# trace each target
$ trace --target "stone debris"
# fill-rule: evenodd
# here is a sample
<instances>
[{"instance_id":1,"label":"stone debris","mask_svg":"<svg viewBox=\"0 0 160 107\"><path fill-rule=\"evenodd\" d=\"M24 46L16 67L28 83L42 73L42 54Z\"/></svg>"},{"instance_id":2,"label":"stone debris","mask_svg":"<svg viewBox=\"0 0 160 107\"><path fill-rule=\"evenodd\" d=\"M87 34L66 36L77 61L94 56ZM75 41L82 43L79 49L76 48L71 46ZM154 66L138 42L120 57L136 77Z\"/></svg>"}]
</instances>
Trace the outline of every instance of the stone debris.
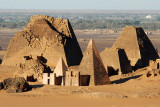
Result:
<instances>
[{"instance_id":1,"label":"stone debris","mask_svg":"<svg viewBox=\"0 0 160 107\"><path fill-rule=\"evenodd\" d=\"M20 77L15 77L17 78L8 78L4 80L1 84L1 89L7 90L8 93L19 93L24 92L30 90L30 87L28 83L24 78Z\"/></svg>"},{"instance_id":2,"label":"stone debris","mask_svg":"<svg viewBox=\"0 0 160 107\"><path fill-rule=\"evenodd\" d=\"M156 59L154 62L154 60L150 60L149 63L149 65L146 73L142 75L144 76L142 77L148 77L146 78L151 77L155 77L160 75L160 59Z\"/></svg>"},{"instance_id":3,"label":"stone debris","mask_svg":"<svg viewBox=\"0 0 160 107\"><path fill-rule=\"evenodd\" d=\"M152 71L149 71L143 75L148 78L149 77L153 77L160 76L160 70L156 69L152 69Z\"/></svg>"},{"instance_id":4,"label":"stone debris","mask_svg":"<svg viewBox=\"0 0 160 107\"><path fill-rule=\"evenodd\" d=\"M44 72L49 72L50 70L50 68L43 63L38 60L34 59L29 59L31 60L26 60L25 63L19 65L19 67L16 73L15 72L15 77L23 77L28 81L33 81L31 82L35 81L39 81L42 82L43 71Z\"/></svg>"}]
</instances>

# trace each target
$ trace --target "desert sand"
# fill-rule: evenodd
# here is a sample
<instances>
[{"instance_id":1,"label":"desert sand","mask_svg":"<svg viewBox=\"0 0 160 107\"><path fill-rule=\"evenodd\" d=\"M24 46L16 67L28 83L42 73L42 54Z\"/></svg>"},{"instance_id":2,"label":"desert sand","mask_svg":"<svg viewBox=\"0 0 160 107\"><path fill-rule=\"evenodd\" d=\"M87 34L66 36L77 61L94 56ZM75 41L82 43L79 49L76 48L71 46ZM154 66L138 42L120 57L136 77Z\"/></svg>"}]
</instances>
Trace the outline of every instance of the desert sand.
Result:
<instances>
[{"instance_id":1,"label":"desert sand","mask_svg":"<svg viewBox=\"0 0 160 107\"><path fill-rule=\"evenodd\" d=\"M140 69L135 72L130 74L131 75L121 76L117 75L109 77L112 83L112 84L108 85L96 86L82 86L76 87L59 86L43 85L42 83L36 82L30 82L28 83L32 86L32 90L27 92L21 93L6 93L4 90L0 91L0 102L2 107L17 107L21 106L26 107L30 106L43 107L45 106L50 107L54 106L57 107L65 107L63 106L70 107L83 107L81 106L102 107L110 106L117 107L125 107L123 106L132 107L158 107L160 104L160 80L159 76L155 77L150 77L148 78L141 74L145 74L147 68L142 68L144 69ZM13 67L8 67L0 66L0 79L2 80L3 78L12 77L14 72L17 69Z\"/></svg>"}]
</instances>

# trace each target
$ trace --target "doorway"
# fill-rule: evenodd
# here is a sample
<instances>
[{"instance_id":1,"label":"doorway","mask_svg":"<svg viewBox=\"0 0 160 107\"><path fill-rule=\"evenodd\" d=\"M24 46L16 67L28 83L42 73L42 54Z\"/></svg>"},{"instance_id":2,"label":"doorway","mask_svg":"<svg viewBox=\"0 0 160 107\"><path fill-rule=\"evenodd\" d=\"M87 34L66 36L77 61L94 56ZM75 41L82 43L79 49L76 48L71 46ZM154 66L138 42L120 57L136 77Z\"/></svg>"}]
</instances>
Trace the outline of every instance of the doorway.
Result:
<instances>
[{"instance_id":1,"label":"doorway","mask_svg":"<svg viewBox=\"0 0 160 107\"><path fill-rule=\"evenodd\" d=\"M89 86L90 80L90 75L80 75L80 86Z\"/></svg>"},{"instance_id":2,"label":"doorway","mask_svg":"<svg viewBox=\"0 0 160 107\"><path fill-rule=\"evenodd\" d=\"M50 84L50 79L48 79L48 84Z\"/></svg>"},{"instance_id":3,"label":"doorway","mask_svg":"<svg viewBox=\"0 0 160 107\"><path fill-rule=\"evenodd\" d=\"M159 63L157 63L157 69L159 69Z\"/></svg>"}]
</instances>

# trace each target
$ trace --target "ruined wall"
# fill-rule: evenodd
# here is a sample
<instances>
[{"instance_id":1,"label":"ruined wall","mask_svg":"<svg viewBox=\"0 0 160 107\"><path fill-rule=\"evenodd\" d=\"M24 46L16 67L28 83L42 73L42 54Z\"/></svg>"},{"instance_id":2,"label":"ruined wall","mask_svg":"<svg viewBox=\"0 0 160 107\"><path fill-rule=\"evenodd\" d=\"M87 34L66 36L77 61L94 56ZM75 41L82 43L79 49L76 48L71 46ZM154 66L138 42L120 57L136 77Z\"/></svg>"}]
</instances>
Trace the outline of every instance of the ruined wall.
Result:
<instances>
[{"instance_id":1,"label":"ruined wall","mask_svg":"<svg viewBox=\"0 0 160 107\"><path fill-rule=\"evenodd\" d=\"M105 50L101 52L101 55L105 68L108 69L108 74L109 76L117 74L124 74L128 73L132 71L132 66L131 68L130 61L129 62L128 58L124 50L123 49L107 48Z\"/></svg>"},{"instance_id":2,"label":"ruined wall","mask_svg":"<svg viewBox=\"0 0 160 107\"><path fill-rule=\"evenodd\" d=\"M102 54L100 54L104 64L105 68L108 69L108 67L113 68L114 71L117 71L119 69L120 65L119 61L118 56L117 50L113 48L106 48L105 50L100 53ZM110 74L112 73L108 72L110 76Z\"/></svg>"}]
</instances>

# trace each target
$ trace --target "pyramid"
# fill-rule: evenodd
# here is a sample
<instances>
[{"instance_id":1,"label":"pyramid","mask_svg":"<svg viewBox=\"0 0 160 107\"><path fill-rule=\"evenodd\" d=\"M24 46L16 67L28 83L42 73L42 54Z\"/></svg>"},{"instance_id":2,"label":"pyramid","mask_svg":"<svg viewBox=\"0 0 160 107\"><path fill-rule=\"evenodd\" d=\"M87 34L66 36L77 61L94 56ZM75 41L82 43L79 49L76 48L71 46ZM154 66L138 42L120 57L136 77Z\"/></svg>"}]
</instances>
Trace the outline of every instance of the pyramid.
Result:
<instances>
[{"instance_id":1,"label":"pyramid","mask_svg":"<svg viewBox=\"0 0 160 107\"><path fill-rule=\"evenodd\" d=\"M117 74L126 74L132 71L132 68L128 59L128 57L127 57L125 52L124 49L107 48L106 48L105 50L101 52L101 56L103 59L104 64L106 69L108 70L108 74L109 76Z\"/></svg>"},{"instance_id":2,"label":"pyramid","mask_svg":"<svg viewBox=\"0 0 160 107\"><path fill-rule=\"evenodd\" d=\"M114 57L115 55L114 51L111 50L121 49L124 49L125 55L126 53L127 58L130 62L130 65L134 67L136 69L140 67L143 67L148 66L149 62L149 60L154 60L158 58L160 58L159 57L154 47L149 39L141 27L126 26L123 31L117 39L116 41L108 52L106 48L105 50L101 52L101 56L103 60L105 67L107 66L111 66L115 69L119 68L119 64L115 64L120 61ZM120 58L122 59L121 56ZM110 52L111 51L113 52ZM109 59L111 60L108 60Z\"/></svg>"},{"instance_id":3,"label":"pyramid","mask_svg":"<svg viewBox=\"0 0 160 107\"><path fill-rule=\"evenodd\" d=\"M109 84L110 82L108 75L105 68L104 67L103 63L100 56L95 44L93 40L90 40L90 41L85 52L82 60L78 69L80 71L80 75L90 75L90 80L89 84L90 86L99 85Z\"/></svg>"},{"instance_id":4,"label":"pyramid","mask_svg":"<svg viewBox=\"0 0 160 107\"><path fill-rule=\"evenodd\" d=\"M116 41L113 45L113 48L119 48L124 49L126 53L128 58L130 61L132 66L142 66L140 67L148 66L149 62L149 60L154 60L158 58L159 58L159 57L155 49L150 40L145 33L141 27L138 27L129 26L125 27L123 31Z\"/></svg>"},{"instance_id":5,"label":"pyramid","mask_svg":"<svg viewBox=\"0 0 160 107\"><path fill-rule=\"evenodd\" d=\"M61 18L55 18L43 15L36 15L31 17L30 21L24 29L23 31L16 33L16 35L12 38L10 42L5 57L4 55L3 65L14 66L19 64L23 61L23 57L26 56L30 56L34 59L38 58L36 57L39 56L43 56L47 60L46 64L49 66L53 66L55 67L60 57L64 59L65 64L68 66L79 65L83 56L79 45L75 35L69 21Z\"/></svg>"},{"instance_id":6,"label":"pyramid","mask_svg":"<svg viewBox=\"0 0 160 107\"><path fill-rule=\"evenodd\" d=\"M61 56L54 71L54 74L55 72L57 77L62 76L64 76L66 71L67 71L67 68L64 62L62 57Z\"/></svg>"}]
</instances>

